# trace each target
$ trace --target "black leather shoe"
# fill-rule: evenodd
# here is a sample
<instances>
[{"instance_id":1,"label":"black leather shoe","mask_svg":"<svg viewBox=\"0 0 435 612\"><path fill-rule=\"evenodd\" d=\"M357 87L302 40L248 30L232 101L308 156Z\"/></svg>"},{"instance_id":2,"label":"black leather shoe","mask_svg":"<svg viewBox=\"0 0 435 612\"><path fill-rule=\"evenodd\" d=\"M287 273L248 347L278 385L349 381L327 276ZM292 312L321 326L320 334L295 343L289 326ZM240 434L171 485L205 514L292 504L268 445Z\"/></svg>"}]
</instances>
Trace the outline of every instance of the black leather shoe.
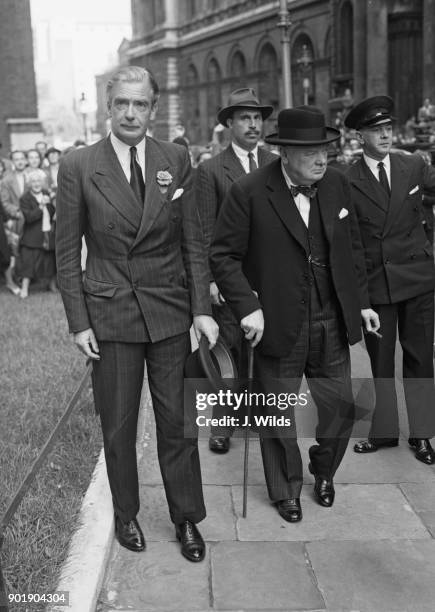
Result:
<instances>
[{"instance_id":1,"label":"black leather shoe","mask_svg":"<svg viewBox=\"0 0 435 612\"><path fill-rule=\"evenodd\" d=\"M214 452L222 454L228 452L230 444L230 438L228 437L214 436L210 436L209 441L209 449Z\"/></svg>"},{"instance_id":2,"label":"black leather shoe","mask_svg":"<svg viewBox=\"0 0 435 612\"><path fill-rule=\"evenodd\" d=\"M322 478L315 473L311 463L308 465L310 473L315 476L314 493L315 497L319 504L325 507L330 507L333 505L335 497L335 491L334 487L333 480L327 480Z\"/></svg>"},{"instance_id":3,"label":"black leather shoe","mask_svg":"<svg viewBox=\"0 0 435 612\"><path fill-rule=\"evenodd\" d=\"M381 442L375 442L372 440L362 440L356 443L355 444L353 450L357 453L371 453L375 452L380 448L397 447L399 443L397 439L392 439L387 441Z\"/></svg>"},{"instance_id":4,"label":"black leather shoe","mask_svg":"<svg viewBox=\"0 0 435 612\"><path fill-rule=\"evenodd\" d=\"M435 463L435 452L430 443L429 439L409 438L408 442L411 447L415 450L415 457L420 461L428 465L431 465Z\"/></svg>"},{"instance_id":5,"label":"black leather shoe","mask_svg":"<svg viewBox=\"0 0 435 612\"><path fill-rule=\"evenodd\" d=\"M200 533L195 524L187 520L176 526L176 535L181 544L181 551L184 557L193 562L198 562L203 560L205 556L205 543Z\"/></svg>"},{"instance_id":6,"label":"black leather shoe","mask_svg":"<svg viewBox=\"0 0 435 612\"><path fill-rule=\"evenodd\" d=\"M302 511L300 502L300 498L291 498L278 501L276 504L277 509L281 517L288 522L297 522L302 520Z\"/></svg>"},{"instance_id":7,"label":"black leather shoe","mask_svg":"<svg viewBox=\"0 0 435 612\"><path fill-rule=\"evenodd\" d=\"M123 522L118 516L115 516L115 534L118 541L123 547L135 552L140 552L144 550L146 546L144 536L140 527L136 519L133 519L127 522Z\"/></svg>"}]
</instances>

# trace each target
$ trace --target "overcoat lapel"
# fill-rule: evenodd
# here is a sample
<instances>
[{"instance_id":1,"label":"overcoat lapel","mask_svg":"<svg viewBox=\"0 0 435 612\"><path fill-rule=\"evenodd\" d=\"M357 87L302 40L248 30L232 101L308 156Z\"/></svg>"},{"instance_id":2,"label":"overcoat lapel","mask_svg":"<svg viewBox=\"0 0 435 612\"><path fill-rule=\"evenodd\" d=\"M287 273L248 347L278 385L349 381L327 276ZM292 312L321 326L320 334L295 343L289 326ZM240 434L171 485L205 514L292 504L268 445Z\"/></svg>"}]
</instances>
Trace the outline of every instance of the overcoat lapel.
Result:
<instances>
[{"instance_id":1,"label":"overcoat lapel","mask_svg":"<svg viewBox=\"0 0 435 612\"><path fill-rule=\"evenodd\" d=\"M95 167L95 173L90 177L98 189L110 204L131 224L137 229L140 225L142 209L126 178L109 138L109 136L102 144L97 156Z\"/></svg>"},{"instance_id":2,"label":"overcoat lapel","mask_svg":"<svg viewBox=\"0 0 435 612\"><path fill-rule=\"evenodd\" d=\"M244 169L239 159L230 144L225 150L223 156L223 165L227 178L232 182L236 181L237 179L246 174Z\"/></svg>"},{"instance_id":3,"label":"overcoat lapel","mask_svg":"<svg viewBox=\"0 0 435 612\"><path fill-rule=\"evenodd\" d=\"M307 229L295 204L283 176L280 164L281 164L280 157L274 164L266 186L269 192L269 199L273 207L283 223L291 234L308 254L307 233Z\"/></svg>"},{"instance_id":4,"label":"overcoat lapel","mask_svg":"<svg viewBox=\"0 0 435 612\"><path fill-rule=\"evenodd\" d=\"M373 176L363 157L358 164L356 177L353 175L351 179L352 184L367 197L381 210L386 214L386 208L381 204L382 200L385 196L383 189L378 182Z\"/></svg>"},{"instance_id":5,"label":"overcoat lapel","mask_svg":"<svg viewBox=\"0 0 435 612\"><path fill-rule=\"evenodd\" d=\"M145 199L140 227L133 246L143 239L146 234L151 228L165 203L175 188L172 184L165 193L161 192L156 178L159 171L169 171L174 178L174 172L171 168L167 158L163 155L159 146L150 138L146 138L145 159Z\"/></svg>"},{"instance_id":6,"label":"overcoat lapel","mask_svg":"<svg viewBox=\"0 0 435 612\"><path fill-rule=\"evenodd\" d=\"M409 178L406 166L400 158L399 155L390 155L391 173L391 192L390 205L385 225L383 231L383 236L385 236L389 231L397 218L398 213L406 198Z\"/></svg>"}]
</instances>

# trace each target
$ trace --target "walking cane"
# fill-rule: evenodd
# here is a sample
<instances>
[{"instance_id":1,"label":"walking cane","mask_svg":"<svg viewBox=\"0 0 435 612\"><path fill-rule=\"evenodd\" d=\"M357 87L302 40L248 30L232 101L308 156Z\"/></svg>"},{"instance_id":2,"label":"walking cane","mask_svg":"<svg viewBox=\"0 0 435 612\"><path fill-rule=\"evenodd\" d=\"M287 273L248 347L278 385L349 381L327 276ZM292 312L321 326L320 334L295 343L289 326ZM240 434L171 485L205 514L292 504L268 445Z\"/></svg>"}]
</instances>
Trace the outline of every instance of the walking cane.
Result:
<instances>
[{"instance_id":1,"label":"walking cane","mask_svg":"<svg viewBox=\"0 0 435 612\"><path fill-rule=\"evenodd\" d=\"M243 510L242 515L245 519L247 515L247 496L248 474L249 447L250 437L250 419L251 417L250 402L253 380L254 354L254 349L249 341L248 352L248 397L247 414L248 418L247 423L249 423L245 426L244 439L244 465L243 488Z\"/></svg>"}]
</instances>

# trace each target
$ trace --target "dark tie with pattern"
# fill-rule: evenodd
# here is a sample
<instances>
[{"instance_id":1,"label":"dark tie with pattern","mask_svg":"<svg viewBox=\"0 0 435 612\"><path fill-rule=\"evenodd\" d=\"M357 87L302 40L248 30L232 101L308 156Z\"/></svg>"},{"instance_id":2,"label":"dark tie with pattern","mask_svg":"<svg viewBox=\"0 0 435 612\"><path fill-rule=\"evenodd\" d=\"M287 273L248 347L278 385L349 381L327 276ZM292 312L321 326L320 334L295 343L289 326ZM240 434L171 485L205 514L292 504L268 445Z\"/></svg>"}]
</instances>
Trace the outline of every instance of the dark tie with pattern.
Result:
<instances>
[{"instance_id":1,"label":"dark tie with pattern","mask_svg":"<svg viewBox=\"0 0 435 612\"><path fill-rule=\"evenodd\" d=\"M315 196L317 192L317 187L312 185L311 186L305 185L299 185L297 186L291 185L290 189L291 191L292 196L295 197L300 193L304 195L310 199L315 197Z\"/></svg>"},{"instance_id":2,"label":"dark tie with pattern","mask_svg":"<svg viewBox=\"0 0 435 612\"><path fill-rule=\"evenodd\" d=\"M249 173L253 172L254 170L258 169L258 167L255 161L254 154L251 152L248 153L249 165Z\"/></svg>"},{"instance_id":3,"label":"dark tie with pattern","mask_svg":"<svg viewBox=\"0 0 435 612\"><path fill-rule=\"evenodd\" d=\"M144 202L145 192L145 185L143 177L141 168L136 158L137 149L133 146L134 147L130 147L130 185L138 200L143 207Z\"/></svg>"},{"instance_id":4,"label":"dark tie with pattern","mask_svg":"<svg viewBox=\"0 0 435 612\"><path fill-rule=\"evenodd\" d=\"M390 196L391 193L387 175L383 162L379 162L377 165L379 170L379 180L380 184L389 196Z\"/></svg>"}]
</instances>

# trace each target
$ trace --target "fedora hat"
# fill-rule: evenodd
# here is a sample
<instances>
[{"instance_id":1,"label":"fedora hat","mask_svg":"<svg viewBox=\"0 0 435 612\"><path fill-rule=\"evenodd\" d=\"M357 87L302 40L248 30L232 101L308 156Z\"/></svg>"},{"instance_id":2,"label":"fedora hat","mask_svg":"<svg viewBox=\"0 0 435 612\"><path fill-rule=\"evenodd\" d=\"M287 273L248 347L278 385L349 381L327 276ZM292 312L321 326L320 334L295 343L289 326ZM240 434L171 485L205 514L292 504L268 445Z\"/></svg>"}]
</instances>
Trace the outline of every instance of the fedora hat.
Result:
<instances>
[{"instance_id":1,"label":"fedora hat","mask_svg":"<svg viewBox=\"0 0 435 612\"><path fill-rule=\"evenodd\" d=\"M269 105L261 105L255 92L252 88L242 88L234 91L229 95L228 104L219 110L217 117L218 121L227 128L227 121L231 116L234 110L241 108L251 108L255 110L259 110L261 112L263 120L269 117L273 111L273 107Z\"/></svg>"},{"instance_id":2,"label":"fedora hat","mask_svg":"<svg viewBox=\"0 0 435 612\"><path fill-rule=\"evenodd\" d=\"M318 108L311 106L301 106L290 109L283 109L278 115L278 132L266 136L265 141L270 144L287 145L298 145L303 146L327 144L340 138L341 135L339 130L325 125L325 116Z\"/></svg>"},{"instance_id":3,"label":"fedora hat","mask_svg":"<svg viewBox=\"0 0 435 612\"><path fill-rule=\"evenodd\" d=\"M224 390L233 388L238 376L237 369L230 351L223 340L219 337L214 347L210 350L207 338L203 335L200 339L199 344L199 348L189 355L185 363L184 371L186 378L207 378L215 391Z\"/></svg>"},{"instance_id":4,"label":"fedora hat","mask_svg":"<svg viewBox=\"0 0 435 612\"><path fill-rule=\"evenodd\" d=\"M346 127L358 130L364 127L370 127L383 124L389 124L395 119L392 114L394 103L391 97L384 95L365 98L351 110L344 119L344 123Z\"/></svg>"}]
</instances>

